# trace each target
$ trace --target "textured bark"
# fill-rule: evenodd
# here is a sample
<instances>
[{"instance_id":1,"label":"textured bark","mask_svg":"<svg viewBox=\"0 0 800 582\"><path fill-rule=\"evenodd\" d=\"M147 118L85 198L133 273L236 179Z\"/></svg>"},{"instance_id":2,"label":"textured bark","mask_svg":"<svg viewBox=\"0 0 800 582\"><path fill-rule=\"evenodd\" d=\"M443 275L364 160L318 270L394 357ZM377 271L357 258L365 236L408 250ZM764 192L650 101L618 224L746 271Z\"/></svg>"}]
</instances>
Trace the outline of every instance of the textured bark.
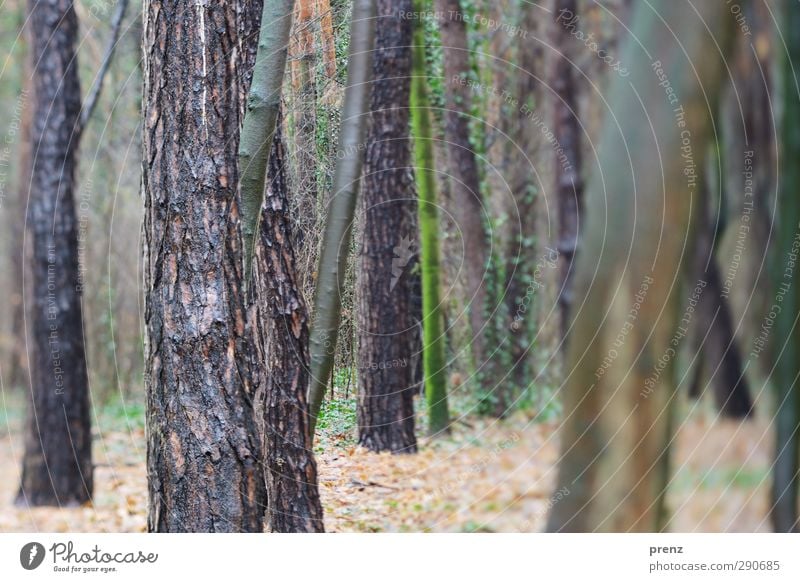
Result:
<instances>
[{"instance_id":1,"label":"textured bark","mask_svg":"<svg viewBox=\"0 0 800 582\"><path fill-rule=\"evenodd\" d=\"M797 320L800 309L800 284L794 271L794 277L787 277L787 262L791 260L790 254L795 247L800 223L800 201L797 194L800 183L800 167L795 161L800 155L800 135L797 131L800 121L800 80L796 68L800 55L800 5L787 1L783 11L782 32L788 49L782 57L783 83L782 92L784 109L780 135L780 144L782 165L778 205L775 246L772 250L772 274L774 293L783 288L784 296L774 325L775 365L772 381L776 389L776 436L773 472L771 517L776 532L795 532L800 530L800 518L798 514L798 502L800 498L800 389L798 385L800 373L800 360L797 355L800 348L800 327Z\"/></svg>"},{"instance_id":2,"label":"textured bark","mask_svg":"<svg viewBox=\"0 0 800 582\"><path fill-rule=\"evenodd\" d=\"M441 308L439 228L432 126L427 81L424 24L418 19L414 24L413 37L411 95L410 99L414 147L415 177L418 191L421 258L423 333L423 359L424 381L428 418L428 433L433 436L449 431L450 420L447 399L445 343L446 338L443 326L443 313ZM414 10L420 13L424 8L424 0L414 0Z\"/></svg>"},{"instance_id":3,"label":"textured bark","mask_svg":"<svg viewBox=\"0 0 800 582\"><path fill-rule=\"evenodd\" d=\"M74 505L90 500L93 490L89 394L83 337L81 297L78 275L77 221L74 198L76 158L81 101L75 47L78 30L77 18L71 0L30 0L29 4L32 43L34 108L31 146L33 154L30 188L30 227L33 239L32 332L32 406L27 437L18 502L33 505Z\"/></svg>"},{"instance_id":4,"label":"textured bark","mask_svg":"<svg viewBox=\"0 0 800 582\"><path fill-rule=\"evenodd\" d=\"M312 450L312 442L306 394L309 382L308 327L308 312L297 283L294 251L292 247L284 148L279 117L269 164L267 186L259 231L254 268L254 278L257 302L256 333L256 351L264 364L257 373L263 389L264 467L268 498L268 525L272 532L323 532L323 513L317 486L317 469Z\"/></svg>"},{"instance_id":5,"label":"textured bark","mask_svg":"<svg viewBox=\"0 0 800 582\"><path fill-rule=\"evenodd\" d=\"M263 198L264 181L279 109L287 56L294 0L264 0L258 46L247 103L247 108L239 146L239 164L241 171L240 187L242 214L242 231L244 250L244 282L246 287L249 280L256 236ZM246 48L245 55L251 54L252 48ZM246 46L252 47L250 39Z\"/></svg>"},{"instance_id":6,"label":"textured bark","mask_svg":"<svg viewBox=\"0 0 800 582\"><path fill-rule=\"evenodd\" d=\"M489 255L489 241L484 228L484 216L486 212L483 205L477 159L471 145L469 116L472 108L471 88L467 83L470 70L470 53L467 39L466 18L458 0L436 0L435 5L440 17L439 24L444 59L443 64L445 80L445 138L448 144L448 168L454 216L458 224L463 241L466 293L472 337L472 351L477 369L485 362L485 351L483 329L486 321L487 299L484 279Z\"/></svg>"},{"instance_id":7,"label":"textured bark","mask_svg":"<svg viewBox=\"0 0 800 582\"><path fill-rule=\"evenodd\" d=\"M262 531L264 487L252 407L247 395L250 379L242 286L242 248L237 197L237 154L240 120L240 61L233 58L239 42L236 4L226 0L206 4L184 1L164 3L150 0L145 6L144 22L143 187L145 203L144 229L146 358L149 512L149 531L219 532Z\"/></svg>"},{"instance_id":8,"label":"textured bark","mask_svg":"<svg viewBox=\"0 0 800 582\"><path fill-rule=\"evenodd\" d=\"M561 278L559 301L561 307L562 337L566 337L570 325L571 309L574 302L573 281L574 266L573 262L578 242L581 209L583 205L583 189L581 142L582 131L578 117L578 86L574 64L570 62L571 51L568 47L572 38L564 23L566 15L577 15L576 0L556 0L554 7L553 43L559 52L552 67L550 84L555 94L553 117L553 131L556 142L563 149L563 157L556 156L555 180L558 211L558 247Z\"/></svg>"},{"instance_id":9,"label":"textured bark","mask_svg":"<svg viewBox=\"0 0 800 582\"><path fill-rule=\"evenodd\" d=\"M658 66L643 58L636 43L628 43L620 58L630 66L630 77L613 79L608 102L616 122L607 122L598 149L603 176L593 177L589 190L586 239L578 258L575 282L576 296L585 298L585 304L575 307L574 324L570 336L558 485L570 493L552 507L547 526L549 531L650 531L658 529L670 440L674 436L671 419L676 393L672 377L674 358L669 357L686 303L680 283L686 240L690 233L696 185L683 171L703 168L702 158L709 135L711 115L705 102L715 103L724 61L715 50L718 42L724 53L732 24L724 4L712 3L697 4L698 14L688 13L680 3L660 2L656 12L647 8L637 11L632 30L660 60L664 76L679 97L684 118L676 117L675 104L670 104L659 80ZM647 168L664 164L662 172L632 172L631 168ZM613 347L618 355L606 369L602 364ZM675 42L671 30L681 30L681 46ZM627 331L622 345L614 344L623 328ZM633 323L628 317L634 305L639 305ZM620 164L620 151L631 159ZM634 208L646 209L634 219ZM693 166L688 166L684 154L689 154ZM666 356L666 366L655 367ZM635 299L644 290L644 300ZM689 151L684 140L689 135ZM693 62L696 72L686 62Z\"/></svg>"},{"instance_id":10,"label":"textured bark","mask_svg":"<svg viewBox=\"0 0 800 582\"><path fill-rule=\"evenodd\" d=\"M412 453L417 449L414 428L413 377L418 328L413 317L414 280L406 270L414 266L411 260L418 249L415 197L411 161L408 106L410 95L412 20L396 17L397 12L411 12L412 0L377 0L376 48L373 66L374 76L369 129L366 144L363 191L361 205L363 224L357 294L358 304L358 418L359 444L376 452Z\"/></svg>"},{"instance_id":11,"label":"textured bark","mask_svg":"<svg viewBox=\"0 0 800 582\"><path fill-rule=\"evenodd\" d=\"M315 292L314 322L311 335L311 382L309 390L309 405L312 417L312 433L332 371L341 318L341 301L352 234L352 228L363 163L363 150L370 93L374 42L375 4L372 0L354 0L348 63L348 78L345 92L335 174L332 187L332 196L324 231Z\"/></svg>"}]
</instances>

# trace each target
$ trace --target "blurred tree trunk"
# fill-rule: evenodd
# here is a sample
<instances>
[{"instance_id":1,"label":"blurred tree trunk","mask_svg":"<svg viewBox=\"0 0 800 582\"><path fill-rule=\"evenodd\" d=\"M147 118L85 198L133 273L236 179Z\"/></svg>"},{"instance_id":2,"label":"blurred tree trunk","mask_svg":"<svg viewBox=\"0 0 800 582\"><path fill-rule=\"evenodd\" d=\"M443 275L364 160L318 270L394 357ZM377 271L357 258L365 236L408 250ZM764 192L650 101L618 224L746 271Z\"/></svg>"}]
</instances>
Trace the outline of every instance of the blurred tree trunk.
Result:
<instances>
[{"instance_id":1,"label":"blurred tree trunk","mask_svg":"<svg viewBox=\"0 0 800 582\"><path fill-rule=\"evenodd\" d=\"M18 104L22 108L20 121L19 138L21 144L16 187L17 197L14 206L14 218L11 223L12 237L12 244L10 252L11 266L10 282L13 286L9 300L11 312L11 319L8 378L11 387L28 385L29 375L28 357L26 351L26 340L30 330L26 328L26 305L23 295L22 283L30 277L30 243L25 244L26 215L31 186L32 152L30 145L33 119L32 64L30 29L27 9L21 10L23 23L21 27L24 47L24 62L22 66L22 91Z\"/></svg>"},{"instance_id":2,"label":"blurred tree trunk","mask_svg":"<svg viewBox=\"0 0 800 582\"><path fill-rule=\"evenodd\" d=\"M376 40L370 122L366 144L363 193L360 205L363 224L358 281L358 408L359 444L375 452L414 453L417 448L414 429L413 378L413 361L418 344L415 337L419 330L413 317L413 279L409 270L415 266L412 260L418 248L415 194L412 174L409 126L412 20L396 16L412 9L412 0L377 0Z\"/></svg>"},{"instance_id":3,"label":"blurred tree trunk","mask_svg":"<svg viewBox=\"0 0 800 582\"><path fill-rule=\"evenodd\" d=\"M573 18L578 17L576 0L554 0L553 44L558 52L552 67L550 84L554 90L553 131L555 143L562 150L554 155L556 192L558 211L558 247L560 270L560 283L559 302L561 307L562 337L566 337L570 325L571 311L574 300L573 282L574 268L574 259L577 248L584 193L582 154L581 150L582 130L579 118L579 84L577 80L576 64L571 59L573 52L571 46L574 41L567 26Z\"/></svg>"},{"instance_id":4,"label":"blurred tree trunk","mask_svg":"<svg viewBox=\"0 0 800 582\"><path fill-rule=\"evenodd\" d=\"M410 100L414 146L415 176L418 194L421 257L423 336L423 359L424 381L428 415L428 432L431 436L448 432L450 423L447 399L445 341L441 300L440 279L439 217L437 204L435 167L433 147L433 133L427 84L427 79L424 24L420 18L414 21L413 37L411 91ZM424 0L414 0L414 11L421 12L424 8Z\"/></svg>"},{"instance_id":5,"label":"blurred tree trunk","mask_svg":"<svg viewBox=\"0 0 800 582\"><path fill-rule=\"evenodd\" d=\"M545 245L537 242L537 195L542 187L542 177L536 166L543 154L541 134L532 119L532 112L543 112L544 94L544 48L536 39L544 28L540 13L533 6L522 4L520 10L520 28L528 33L515 39L518 66L513 87L514 107L507 117L512 120L507 141L510 151L504 168L509 176L509 184L513 197L509 200L505 287L506 307L509 319L505 328L510 330L511 382L520 391L528 388L533 376L532 349L538 333L536 316L541 274L544 265L537 256L543 254Z\"/></svg>"},{"instance_id":6,"label":"blurred tree trunk","mask_svg":"<svg viewBox=\"0 0 800 582\"><path fill-rule=\"evenodd\" d=\"M93 490L89 391L83 337L81 298L78 268L78 227L74 199L76 156L79 139L81 101L76 52L78 20L71 0L29 0L33 64L33 123L30 146L33 153L30 187L30 227L33 239L32 332L32 402L18 502L33 505L71 505L91 500Z\"/></svg>"},{"instance_id":7,"label":"blurred tree trunk","mask_svg":"<svg viewBox=\"0 0 800 582\"><path fill-rule=\"evenodd\" d=\"M787 1L784 5L781 29L788 50L782 56L781 68L783 77L782 96L784 109L780 127L781 166L775 243L772 252L771 272L776 304L771 310L779 312L774 324L774 344L775 364L772 382L776 389L776 438L771 501L771 515L775 532L796 532L800 526L798 507L800 488L800 389L798 377L800 373L800 326L797 321L800 310L800 281L794 264L800 243L800 196L800 168L796 161L800 155L800 78L795 70L800 58L800 4Z\"/></svg>"},{"instance_id":8,"label":"blurred tree trunk","mask_svg":"<svg viewBox=\"0 0 800 582\"><path fill-rule=\"evenodd\" d=\"M330 0L317 0L316 5L316 16L319 20L320 30L320 41L323 60L323 68L327 79L329 80L334 78L336 74L336 61L335 40L332 22L332 14Z\"/></svg>"},{"instance_id":9,"label":"blurred tree trunk","mask_svg":"<svg viewBox=\"0 0 800 582\"><path fill-rule=\"evenodd\" d=\"M312 418L312 436L328 383L332 373L341 317L342 296L352 235L352 230L363 164L363 146L366 135L367 112L369 111L375 26L375 3L371 0L354 0L348 61L347 86L345 91L336 167L332 190L332 196L324 231L314 298L314 321L311 334L311 381L309 391L309 405Z\"/></svg>"},{"instance_id":10,"label":"blurred tree trunk","mask_svg":"<svg viewBox=\"0 0 800 582\"><path fill-rule=\"evenodd\" d=\"M620 55L623 63L630 68L630 76L614 78L608 98L610 113L598 149L603 174L594 177L589 188L587 232L577 263L575 291L591 307L576 310L570 338L558 485L569 493L551 508L548 531L651 531L658 528L663 496L675 392L672 373L681 317L686 301L676 280L680 281L685 243L691 228L691 211L712 117L706 104L715 102L724 62L715 49L718 42L725 51L732 21L723 3L697 4L698 14L688 12L682 4L663 1L652 7L638 6L631 32L658 58L644 59L639 45L630 41ZM664 172L632 172L631 168L660 167ZM673 30L680 31L682 47L674 41ZM670 101L669 85L677 99Z\"/></svg>"},{"instance_id":11,"label":"blurred tree trunk","mask_svg":"<svg viewBox=\"0 0 800 582\"><path fill-rule=\"evenodd\" d=\"M316 116L317 100L316 79L317 55L315 50L316 0L298 0L295 5L295 14L294 29L289 47L293 93L293 104L292 113L294 129L295 167L296 177L295 188L300 206L299 212L303 214L314 212L318 195L317 173L319 165L316 148L316 135L317 123ZM297 232L298 243L302 243L304 232Z\"/></svg>"},{"instance_id":12,"label":"blurred tree trunk","mask_svg":"<svg viewBox=\"0 0 800 582\"><path fill-rule=\"evenodd\" d=\"M486 359L483 330L486 320L487 300L485 279L490 244L484 226L484 216L486 212L481 194L479 169L470 137L470 116L472 112L472 102L470 80L470 53L467 36L466 17L461 8L460 0L435 0L443 54L445 106L445 139L447 143L447 163L450 176L453 211L463 240L466 300L472 332L471 344L475 367L479 369Z\"/></svg>"},{"instance_id":13,"label":"blurred tree trunk","mask_svg":"<svg viewBox=\"0 0 800 582\"><path fill-rule=\"evenodd\" d=\"M692 353L696 355L695 370L689 390L691 396L700 397L705 391L704 381L712 385L715 402L719 411L727 417L744 418L751 414L753 407L748 381L744 374L744 367L736 337L730 302L723 300L722 278L717 262L714 243L719 239L713 225L718 222L712 218L712 205L716 207L707 179L701 179L698 186L701 190L695 227L696 231L690 281L705 281L707 285L696 307L696 319L692 334Z\"/></svg>"},{"instance_id":14,"label":"blurred tree trunk","mask_svg":"<svg viewBox=\"0 0 800 582\"><path fill-rule=\"evenodd\" d=\"M265 492L252 406L247 394L250 378L242 285L242 242L239 221L237 154L240 120L241 57L230 61L239 44L236 3L226 0L201 5L187 0L167 3L153 0L145 5L143 118L144 122L144 219L146 367L148 442L149 530L195 532L262 531Z\"/></svg>"},{"instance_id":15,"label":"blurred tree trunk","mask_svg":"<svg viewBox=\"0 0 800 582\"><path fill-rule=\"evenodd\" d=\"M323 513L317 485L317 469L312 450L312 442L306 394L309 384L308 313L297 283L294 251L292 247L284 147L279 116L269 163L265 203L263 207L254 267L254 281L257 309L253 324L255 331L255 351L260 365L254 373L263 389L264 467L267 490L269 530L276 532L323 532Z\"/></svg>"}]
</instances>

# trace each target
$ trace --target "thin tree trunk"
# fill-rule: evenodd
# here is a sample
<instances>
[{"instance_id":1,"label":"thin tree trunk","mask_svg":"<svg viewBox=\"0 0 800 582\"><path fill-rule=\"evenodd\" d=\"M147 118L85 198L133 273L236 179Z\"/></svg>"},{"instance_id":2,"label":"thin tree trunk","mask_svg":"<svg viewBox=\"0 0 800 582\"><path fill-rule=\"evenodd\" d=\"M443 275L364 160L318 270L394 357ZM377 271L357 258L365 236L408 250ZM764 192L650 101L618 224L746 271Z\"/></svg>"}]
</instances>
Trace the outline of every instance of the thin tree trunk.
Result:
<instances>
[{"instance_id":1,"label":"thin tree trunk","mask_svg":"<svg viewBox=\"0 0 800 582\"><path fill-rule=\"evenodd\" d=\"M71 0L29 0L32 39L34 108L31 146L33 154L30 188L30 227L33 237L32 334L32 406L27 437L18 502L33 505L75 505L91 500L93 488L89 391L83 337L81 297L78 275L77 219L74 198L76 159L81 101L75 46L78 32L77 17Z\"/></svg>"},{"instance_id":2,"label":"thin tree trunk","mask_svg":"<svg viewBox=\"0 0 800 582\"><path fill-rule=\"evenodd\" d=\"M777 214L778 218L775 246L772 251L773 292L784 297L779 306L771 308L780 311L774 324L775 364L772 382L776 389L776 437L771 502L771 515L775 531L780 532L798 531L800 520L798 516L798 501L800 497L800 389L798 377L800 373L800 327L797 320L800 309L800 283L794 270L787 265L796 249L800 216L800 201L797 190L800 185L800 168L795 161L800 155L800 136L796 130L800 125L800 82L796 70L800 57L800 5L787 1L783 12L782 31L788 50L782 59L783 81L782 94L784 107L780 139L782 164Z\"/></svg>"},{"instance_id":3,"label":"thin tree trunk","mask_svg":"<svg viewBox=\"0 0 800 582\"><path fill-rule=\"evenodd\" d=\"M577 0L556 0L554 7L553 42L559 51L552 69L551 85L554 92L553 131L555 139L563 154L554 156L556 193L558 209L558 248L561 277L560 282L559 303L561 307L562 339L566 337L570 325L571 309L574 302L573 280L574 266L573 260L577 248L584 187L582 172L581 137L582 132L578 116L578 84L576 80L575 64L570 61L571 52L569 48L572 38L566 24L573 16L577 16Z\"/></svg>"},{"instance_id":4,"label":"thin tree trunk","mask_svg":"<svg viewBox=\"0 0 800 582\"><path fill-rule=\"evenodd\" d=\"M240 121L240 61L231 58L239 44L236 3L226 0L201 5L191 1L165 2L152 0L145 4L143 117L144 121L143 163L146 357L149 513L149 531L218 532L262 531L264 488L252 404L247 395L250 379L242 284L242 244L239 226L237 152Z\"/></svg>"},{"instance_id":5,"label":"thin tree trunk","mask_svg":"<svg viewBox=\"0 0 800 582\"><path fill-rule=\"evenodd\" d=\"M261 357L260 381L264 389L263 423L264 429L264 465L268 499L269 530L276 532L323 532L323 513L317 486L317 469L313 454L306 394L309 382L308 329L308 313L297 283L294 251L292 247L284 147L281 135L281 121L279 115L268 172L268 179L254 266L254 281L258 306L256 320L252 323L256 328L256 351Z\"/></svg>"},{"instance_id":6,"label":"thin tree trunk","mask_svg":"<svg viewBox=\"0 0 800 582\"><path fill-rule=\"evenodd\" d=\"M264 181L280 104L292 19L294 0L264 0L257 54L247 101L247 109L239 147L240 187L242 211L242 232L244 248L244 282L246 287L249 280L256 237L263 198Z\"/></svg>"},{"instance_id":7,"label":"thin tree trunk","mask_svg":"<svg viewBox=\"0 0 800 582\"><path fill-rule=\"evenodd\" d=\"M699 397L705 390L702 385L705 380L713 386L715 402L721 413L728 417L741 418L749 416L753 410L753 404L738 344L736 340L733 319L729 302L723 300L722 282L714 247L715 236L711 211L710 189L704 179L700 182L701 196L697 218L693 265L691 281L704 280L707 285L696 307L696 320L692 334L692 352L696 354L698 368L690 386L690 394Z\"/></svg>"},{"instance_id":8,"label":"thin tree trunk","mask_svg":"<svg viewBox=\"0 0 800 582\"><path fill-rule=\"evenodd\" d=\"M478 369L485 362L485 345L483 330L486 320L487 300L485 280L487 263L489 257L489 241L485 231L484 222L485 210L480 189L480 179L477 160L471 144L469 116L472 108L471 88L468 83L470 70L470 55L467 37L466 17L458 0L436 0L435 5L438 12L443 55L445 106L445 138L447 142L448 162L454 215L460 229L463 240L466 293L472 337L472 351L475 365Z\"/></svg>"},{"instance_id":9,"label":"thin tree trunk","mask_svg":"<svg viewBox=\"0 0 800 582\"><path fill-rule=\"evenodd\" d=\"M19 139L22 145L19 158L16 190L17 194L13 209L14 217L10 225L12 233L12 244L10 253L11 265L10 283L12 287L9 299L11 314L11 344L8 351L9 365L8 378L11 386L23 386L29 382L29 365L26 351L27 337L31 330L25 328L30 316L26 316L26 303L23 298L23 281L30 279L30 245L25 236L27 210L31 185L32 158L31 135L33 120L32 46L27 8L23 8L21 17L24 52L23 77L21 81L22 91L16 106L20 108Z\"/></svg>"},{"instance_id":10,"label":"thin tree trunk","mask_svg":"<svg viewBox=\"0 0 800 582\"><path fill-rule=\"evenodd\" d=\"M333 368L341 318L341 301L352 234L352 229L363 163L363 151L371 85L376 6L373 0L354 0L348 66L348 80L345 92L336 168L332 188L332 197L325 226L315 291L314 321L311 334L311 382L309 390L309 404L312 417L312 434Z\"/></svg>"},{"instance_id":11,"label":"thin tree trunk","mask_svg":"<svg viewBox=\"0 0 800 582\"><path fill-rule=\"evenodd\" d=\"M376 42L370 125L366 144L363 193L360 208L364 220L358 278L358 416L359 444L376 452L414 453L417 449L414 428L413 379L413 362L418 328L412 316L413 288L414 281L408 272L418 247L416 209L411 159L409 124L412 24L410 19L398 18L396 14L411 11L412 0L377 0Z\"/></svg>"},{"instance_id":12,"label":"thin tree trunk","mask_svg":"<svg viewBox=\"0 0 800 582\"><path fill-rule=\"evenodd\" d=\"M552 507L547 526L549 531L651 531L658 528L664 493L663 484L672 433L671 420L675 394L672 373L675 352L680 345L679 327L685 302L680 283L685 241L691 230L691 209L711 124L705 98L714 104L724 63L716 52L716 42L724 48L732 23L724 4L712 3L696 4L699 14L689 13L681 3L662 2L654 9L640 5L634 19L632 35L647 40L648 49L659 56L652 62L642 58L640 46L629 41L620 57L630 68L630 76L614 78L608 100L611 110L598 149L604 181L599 175L591 181L586 238L577 262L575 296L584 298L583 306L576 305L570 340L558 485L569 493ZM631 168L663 167L663 172L635 172ZM679 96L679 101L670 103L665 83ZM677 44L670 30L681 30L681 45Z\"/></svg>"},{"instance_id":13,"label":"thin tree trunk","mask_svg":"<svg viewBox=\"0 0 800 582\"><path fill-rule=\"evenodd\" d=\"M428 417L428 434L438 435L448 431L450 423L447 400L445 342L441 304L439 246L439 225L433 150L433 136L427 82L424 24L417 19L414 26L412 57L411 110L416 178L418 193L421 252L423 333L423 368ZM424 8L424 0L414 0L414 10L420 13Z\"/></svg>"}]
</instances>

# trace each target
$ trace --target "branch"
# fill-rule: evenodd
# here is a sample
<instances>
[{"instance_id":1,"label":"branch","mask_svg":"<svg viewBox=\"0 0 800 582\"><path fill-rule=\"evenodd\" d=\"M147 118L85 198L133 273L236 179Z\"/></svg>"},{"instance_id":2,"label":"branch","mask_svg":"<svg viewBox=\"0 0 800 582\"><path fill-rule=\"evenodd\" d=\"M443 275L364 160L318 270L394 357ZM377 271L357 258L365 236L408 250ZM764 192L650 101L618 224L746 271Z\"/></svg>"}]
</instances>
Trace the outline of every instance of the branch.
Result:
<instances>
[{"instance_id":1,"label":"branch","mask_svg":"<svg viewBox=\"0 0 800 582\"><path fill-rule=\"evenodd\" d=\"M110 38L99 70L95 78L95 81L82 107L79 123L79 133L82 133L91 117L93 112L97 105L118 41L121 29L122 22L130 0L118 0L115 13L112 18L111 25L112 29Z\"/></svg>"}]
</instances>

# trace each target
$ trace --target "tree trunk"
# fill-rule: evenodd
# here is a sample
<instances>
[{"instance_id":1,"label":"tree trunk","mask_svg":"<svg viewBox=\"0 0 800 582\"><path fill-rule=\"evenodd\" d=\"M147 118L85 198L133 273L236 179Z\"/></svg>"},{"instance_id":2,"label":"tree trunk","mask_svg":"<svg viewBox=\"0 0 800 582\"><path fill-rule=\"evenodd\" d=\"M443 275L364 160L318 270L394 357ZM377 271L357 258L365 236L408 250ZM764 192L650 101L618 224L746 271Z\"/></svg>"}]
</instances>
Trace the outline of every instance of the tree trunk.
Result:
<instances>
[{"instance_id":1,"label":"tree trunk","mask_svg":"<svg viewBox=\"0 0 800 582\"><path fill-rule=\"evenodd\" d=\"M611 111L598 148L603 173L590 182L585 241L577 261L575 291L587 307L576 306L570 340L558 485L570 493L552 507L547 526L549 531L650 531L658 529L669 447L673 434L671 419L675 393L672 375L675 354L680 346L682 318L688 299L683 297L680 284L685 241L690 234L692 205L710 128L710 116L705 99L714 104L724 63L716 51L716 42L725 47L732 23L724 3L697 4L698 14L688 13L680 3L660 2L657 12L642 6L634 18L632 35L645 40L655 60L644 59L637 43L629 42L620 57L630 68L630 76L614 78L608 100ZM632 168L663 167L663 172L632 172ZM682 46L676 43L671 31L680 29Z\"/></svg>"},{"instance_id":2,"label":"tree trunk","mask_svg":"<svg viewBox=\"0 0 800 582\"><path fill-rule=\"evenodd\" d=\"M76 154L81 103L75 46L78 29L77 15L70 0L48 0L29 3L34 66L33 75L34 108L31 146L33 155L30 189L30 225L33 240L32 363L32 404L18 502L30 505L76 505L90 500L93 491L89 392L83 337L81 297L78 275L77 219L74 201Z\"/></svg>"},{"instance_id":3,"label":"tree trunk","mask_svg":"<svg viewBox=\"0 0 800 582\"><path fill-rule=\"evenodd\" d=\"M316 149L316 110L317 106L316 73L317 56L315 50L314 33L316 0L298 0L295 6L295 24L290 46L290 54L293 92L294 96L292 116L294 124L294 155L296 178L294 188L300 204L299 213L304 215L313 212L316 206L318 195L317 173L319 164ZM302 246L305 233L301 230L297 233L298 245Z\"/></svg>"},{"instance_id":4,"label":"tree trunk","mask_svg":"<svg viewBox=\"0 0 800 582\"><path fill-rule=\"evenodd\" d=\"M559 303L561 307L562 338L566 338L570 325L571 309L574 301L573 282L574 266L573 262L578 242L581 209L583 205L583 188L581 141L582 130L578 116L578 84L576 80L575 64L569 59L572 52L569 48L572 38L567 27L568 21L577 15L576 0L556 0L553 13L555 21L553 25L554 35L553 43L559 49L552 70L551 85L554 92L553 131L555 142L563 154L557 153L554 157L556 165L555 170L556 195L558 208L558 247L560 270L560 282Z\"/></svg>"},{"instance_id":5,"label":"tree trunk","mask_svg":"<svg viewBox=\"0 0 800 582\"><path fill-rule=\"evenodd\" d=\"M371 85L375 21L375 3L371 0L354 0L348 66L348 78L345 92L336 168L332 188L332 197L325 226L315 291L314 321L311 336L311 382L309 390L309 404L312 417L312 434L332 372L341 318L341 302L352 235L352 229L363 163L363 148Z\"/></svg>"},{"instance_id":6,"label":"tree trunk","mask_svg":"<svg viewBox=\"0 0 800 582\"><path fill-rule=\"evenodd\" d=\"M239 45L236 3L226 0L204 4L187 1L167 2L152 0L145 4L143 116L145 120L143 146L145 302L149 506L148 527L150 531L217 532L262 531L264 485L251 401L247 397L250 376L242 285L242 240L239 226L237 152L240 121L240 61L231 57Z\"/></svg>"},{"instance_id":7,"label":"tree trunk","mask_svg":"<svg viewBox=\"0 0 800 582\"><path fill-rule=\"evenodd\" d=\"M800 371L798 355L800 348L800 329L797 319L800 308L800 285L791 254L797 252L798 230L800 223L800 201L797 196L800 185L800 169L796 162L800 152L800 136L796 130L800 125L799 78L795 68L800 58L800 6L793 2L785 2L782 31L788 50L782 57L783 82L782 93L784 109L781 125L780 159L785 161L780 169L781 187L778 193L778 218L775 246L772 250L772 266L773 292L784 299L771 310L779 312L774 324L774 340L775 366L772 381L776 389L776 439L771 502L771 516L776 532L793 532L799 529L798 504L800 489L800 387L797 382Z\"/></svg>"},{"instance_id":8,"label":"tree trunk","mask_svg":"<svg viewBox=\"0 0 800 582\"><path fill-rule=\"evenodd\" d=\"M264 179L272 145L272 138L280 105L292 18L294 0L264 0L258 44L251 84L247 99L246 123L242 128L239 149L239 164L241 171L240 187L242 211L242 230L244 249L244 282L246 287L249 281L256 236L263 198ZM247 64L247 54L243 60Z\"/></svg>"},{"instance_id":9,"label":"tree trunk","mask_svg":"<svg viewBox=\"0 0 800 582\"><path fill-rule=\"evenodd\" d=\"M364 218L358 282L358 416L359 444L375 452L416 453L412 364L418 329L412 316L413 280L407 272L418 246L415 202L409 138L409 109L411 61L412 20L395 16L399 12L411 12L412 0L377 0L378 11L370 126L366 143L363 193L360 207Z\"/></svg>"},{"instance_id":10,"label":"tree trunk","mask_svg":"<svg viewBox=\"0 0 800 582\"><path fill-rule=\"evenodd\" d=\"M24 63L22 67L22 92L17 102L20 112L19 133L20 153L17 165L18 169L16 190L17 196L13 206L13 217L9 226L12 232L12 244L10 248L11 270L10 280L11 292L9 299L11 313L10 344L8 351L8 382L11 387L28 385L29 377L28 356L26 352L27 337L30 332L25 323L30 321L30 314L26 314L26 303L23 298L23 282L30 277L30 244L24 235L26 227L26 216L30 193L32 164L31 133L33 121L32 66L30 23L27 10L24 3L21 18L22 36L24 40Z\"/></svg>"},{"instance_id":11,"label":"tree trunk","mask_svg":"<svg viewBox=\"0 0 800 582\"><path fill-rule=\"evenodd\" d=\"M463 237L464 267L466 274L466 302L468 306L470 326L472 330L472 351L475 365L478 369L485 362L485 345L483 330L486 321L487 299L484 280L489 256L489 241L484 228L485 210L480 189L480 180L477 160L471 144L469 116L472 108L471 87L468 83L470 68L470 55L467 37L466 18L458 0L436 0L435 5L438 13L444 62L445 122L445 138L448 144L448 170L451 177L451 194L453 201L453 212Z\"/></svg>"},{"instance_id":12,"label":"tree trunk","mask_svg":"<svg viewBox=\"0 0 800 582\"><path fill-rule=\"evenodd\" d=\"M423 368L428 417L428 434L437 435L448 431L450 423L447 400L445 342L440 285L439 230L435 167L433 156L433 136L427 82L424 23L416 19L414 26L412 57L411 109L416 181L418 192L421 254L423 333ZM423 0L414 0L414 11L421 12L424 7Z\"/></svg>"},{"instance_id":13,"label":"tree trunk","mask_svg":"<svg viewBox=\"0 0 800 582\"><path fill-rule=\"evenodd\" d=\"M704 280L707 285L696 307L696 323L692 332L692 351L696 356L696 373L690 386L690 394L699 398L705 391L704 383L712 385L715 400L718 410L727 417L742 418L749 416L753 410L753 404L737 340L729 301L723 301L721 276L716 257L714 243L716 239L711 212L711 191L706 181L701 179L700 188L702 188L696 225L696 234L691 281Z\"/></svg>"},{"instance_id":14,"label":"tree trunk","mask_svg":"<svg viewBox=\"0 0 800 582\"><path fill-rule=\"evenodd\" d=\"M268 172L268 179L254 266L254 279L258 315L252 323L256 329L256 349L261 364L259 381L263 387L264 466L268 500L269 530L276 532L323 532L323 513L317 486L317 469L313 454L306 394L309 382L308 329L308 313L297 283L294 251L292 247L284 148L279 115Z\"/></svg>"}]
</instances>

